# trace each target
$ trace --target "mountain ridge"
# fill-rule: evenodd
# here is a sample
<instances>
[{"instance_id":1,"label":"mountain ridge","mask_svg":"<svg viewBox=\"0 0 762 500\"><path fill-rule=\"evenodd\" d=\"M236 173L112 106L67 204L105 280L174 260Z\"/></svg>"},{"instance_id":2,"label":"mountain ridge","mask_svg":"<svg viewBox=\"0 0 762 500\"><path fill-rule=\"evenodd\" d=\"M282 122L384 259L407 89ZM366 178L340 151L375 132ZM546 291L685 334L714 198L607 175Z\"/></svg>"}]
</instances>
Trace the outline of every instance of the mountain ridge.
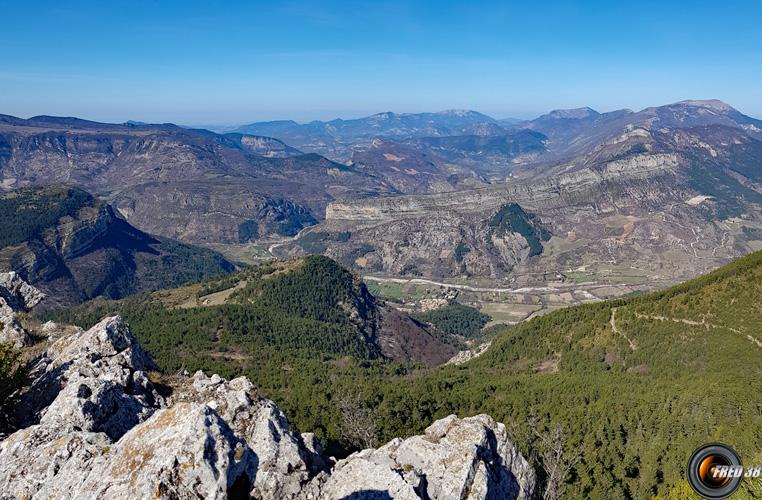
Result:
<instances>
[{"instance_id":1,"label":"mountain ridge","mask_svg":"<svg viewBox=\"0 0 762 500\"><path fill-rule=\"evenodd\" d=\"M76 188L57 185L44 187L31 187L0 194L0 223L9 230L0 239L0 270L15 271L27 281L41 289L47 296L42 305L47 308L71 305L102 295L115 298L232 271L236 267L215 252L152 236L136 229L117 216L111 206Z\"/></svg>"},{"instance_id":2,"label":"mountain ridge","mask_svg":"<svg viewBox=\"0 0 762 500\"><path fill-rule=\"evenodd\" d=\"M73 124L65 119L49 121L8 121L0 123L0 187L6 189L32 184L69 183L108 198L133 225L152 233L196 243L211 240L216 242L239 243L246 234L271 235L291 235L321 217L326 201L346 196L348 191L372 194L394 191L381 180L311 153L307 155L274 139L233 134L228 137L204 130L191 130L171 125L152 125L130 126L83 121ZM153 192L165 205L157 207L140 192L149 190ZM206 233L182 231L182 227L191 227L205 223L207 227ZM172 197L161 195L163 185L175 192ZM216 195L216 187L229 192L223 199ZM257 230L239 231L241 224ZM166 222L169 217L178 220L177 225ZM194 206L194 210L185 210L185 204ZM281 232L281 223L289 229Z\"/></svg>"}]
</instances>

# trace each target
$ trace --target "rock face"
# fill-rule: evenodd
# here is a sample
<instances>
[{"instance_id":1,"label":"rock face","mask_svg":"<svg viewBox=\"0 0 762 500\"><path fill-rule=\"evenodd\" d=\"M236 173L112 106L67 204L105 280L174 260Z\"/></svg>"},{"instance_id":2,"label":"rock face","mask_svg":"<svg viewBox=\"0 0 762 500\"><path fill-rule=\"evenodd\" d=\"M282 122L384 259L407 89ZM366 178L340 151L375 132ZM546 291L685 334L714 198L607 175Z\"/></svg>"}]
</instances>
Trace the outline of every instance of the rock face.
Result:
<instances>
[{"instance_id":1,"label":"rock face","mask_svg":"<svg viewBox=\"0 0 762 500\"><path fill-rule=\"evenodd\" d=\"M30 339L28 334L16 319L16 312L29 310L40 302L46 295L24 281L14 272L0 273L0 343L12 343L18 348L28 344Z\"/></svg>"},{"instance_id":2,"label":"rock face","mask_svg":"<svg viewBox=\"0 0 762 500\"><path fill-rule=\"evenodd\" d=\"M337 463L332 471L315 436L290 432L285 418L272 401L257 397L250 381L242 377L227 381L216 375L209 377L198 371L193 377L181 377L170 389L151 383L147 371L154 365L121 319L115 316L104 320L89 330L63 334L31 365L31 385L22 396L17 418L22 428L0 442L0 498L121 499L133 498L196 499L248 498L265 499L412 498L529 498L534 490L534 472L507 439L504 427L485 415L458 420L454 415L433 423L423 436L395 440L376 450L365 450ZM45 331L62 331L50 325Z\"/></svg>"},{"instance_id":3,"label":"rock face","mask_svg":"<svg viewBox=\"0 0 762 500\"><path fill-rule=\"evenodd\" d=\"M387 197L357 202L333 202L326 207L326 220L366 222L375 223L423 216L442 211L454 211L460 213L479 213L496 209L512 201L532 209L565 207L573 203L590 201L590 197L603 190L604 183L614 181L639 180L653 176L661 176L673 174L678 165L676 156L672 154L656 155L638 155L626 160L616 160L591 168L582 168L550 177L466 191L412 196Z\"/></svg>"},{"instance_id":4,"label":"rock face","mask_svg":"<svg viewBox=\"0 0 762 500\"><path fill-rule=\"evenodd\" d=\"M6 273L0 273L0 296L8 306L16 310L20 309L27 310L32 308L44 298L44 294L20 278L16 272L8 272Z\"/></svg>"},{"instance_id":5,"label":"rock face","mask_svg":"<svg viewBox=\"0 0 762 500\"><path fill-rule=\"evenodd\" d=\"M318 488L315 498L374 498L415 499L420 498L443 499L529 499L533 497L535 480L534 471L507 438L505 426L484 415L461 419L451 415L433 423L422 436L416 436L403 440L398 438L378 449L364 450L338 462L329 476L317 478L313 486Z\"/></svg>"},{"instance_id":6,"label":"rock face","mask_svg":"<svg viewBox=\"0 0 762 500\"><path fill-rule=\"evenodd\" d=\"M200 372L168 398L162 397L146 375L152 363L120 317L108 318L86 332L59 338L32 366L31 385L19 404L19 421L24 428L0 442L0 489L7 498L159 498L223 498L237 491L263 498L293 498L308 479L323 466L322 459L297 436L289 433L286 420L272 402L254 397L251 383L243 377L227 382L216 375L208 379Z\"/></svg>"},{"instance_id":7,"label":"rock face","mask_svg":"<svg viewBox=\"0 0 762 500\"><path fill-rule=\"evenodd\" d=\"M114 198L113 203L120 213L133 224L152 234L159 234L183 241L194 243L244 243L268 236L292 236L302 228L318 222L306 207L286 199L269 197L261 194L249 184L230 180L220 181L209 180L202 186L192 182L156 183L147 183L124 190ZM164 214L161 218L156 217L156 212Z\"/></svg>"}]
</instances>

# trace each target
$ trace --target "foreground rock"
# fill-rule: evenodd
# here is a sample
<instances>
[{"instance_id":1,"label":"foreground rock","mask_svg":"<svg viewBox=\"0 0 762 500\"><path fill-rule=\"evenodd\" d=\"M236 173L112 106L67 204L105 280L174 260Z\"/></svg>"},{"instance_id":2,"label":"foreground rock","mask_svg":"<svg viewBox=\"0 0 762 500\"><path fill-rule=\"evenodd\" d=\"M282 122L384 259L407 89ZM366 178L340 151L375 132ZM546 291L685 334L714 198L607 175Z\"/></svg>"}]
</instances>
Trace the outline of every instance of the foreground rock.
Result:
<instances>
[{"instance_id":1,"label":"foreground rock","mask_svg":"<svg viewBox=\"0 0 762 500\"><path fill-rule=\"evenodd\" d=\"M0 273L0 343L10 343L17 347L22 347L29 344L31 339L28 334L15 317L18 311L27 311L36 305L45 297L43 293L23 280L14 272Z\"/></svg>"},{"instance_id":2,"label":"foreground rock","mask_svg":"<svg viewBox=\"0 0 762 500\"><path fill-rule=\"evenodd\" d=\"M315 436L290 432L285 418L272 401L257 397L251 382L243 376L229 381L198 372L192 377L180 377L171 388L152 383L147 373L154 365L120 317L107 318L86 332L80 331L63 335L31 364L31 384L22 396L17 417L21 428L0 442L0 498L118 499L149 498L184 499L255 498L259 499L418 498L444 499L455 498L530 498L534 488L534 473L506 437L505 428L485 415L459 420L454 416L433 423L423 436L394 440L379 449L359 452L337 463L332 471Z\"/></svg>"},{"instance_id":3,"label":"foreground rock","mask_svg":"<svg viewBox=\"0 0 762 500\"><path fill-rule=\"evenodd\" d=\"M217 376L207 378L200 372L176 389L171 398L162 397L147 376L152 363L122 320L110 317L82 334L62 337L32 364L31 385L21 399L18 416L23 428L0 443L0 498L224 498L236 492L261 498L294 498L303 486L322 466L322 460L295 435L289 433L285 419L272 402L254 396L252 384L244 377L227 382Z\"/></svg>"},{"instance_id":4,"label":"foreground rock","mask_svg":"<svg viewBox=\"0 0 762 500\"><path fill-rule=\"evenodd\" d=\"M443 499L528 499L533 497L535 479L534 471L507 438L505 426L485 414L460 420L452 415L432 423L423 436L415 436L404 440L397 438L380 448L364 450L338 462L329 476L317 478L315 498L373 498L416 499L420 498Z\"/></svg>"}]
</instances>

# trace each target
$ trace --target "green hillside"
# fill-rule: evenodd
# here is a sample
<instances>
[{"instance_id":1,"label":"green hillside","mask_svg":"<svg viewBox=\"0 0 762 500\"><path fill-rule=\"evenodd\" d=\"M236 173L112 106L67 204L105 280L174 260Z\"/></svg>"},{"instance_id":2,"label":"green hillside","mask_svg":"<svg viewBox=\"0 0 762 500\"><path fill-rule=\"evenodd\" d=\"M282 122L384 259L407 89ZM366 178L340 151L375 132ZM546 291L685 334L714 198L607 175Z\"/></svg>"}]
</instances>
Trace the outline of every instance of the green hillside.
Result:
<instances>
[{"instance_id":1,"label":"green hillside","mask_svg":"<svg viewBox=\"0 0 762 500\"><path fill-rule=\"evenodd\" d=\"M541 435L561 426L565 448L582 453L562 485L564 498L681 498L686 489L683 470L691 451L704 442L720 440L734 446L746 462L762 461L762 262L760 251L706 276L669 289L644 296L566 308L500 332L485 354L464 365L424 369L372 358L354 348L334 311L320 310L320 303L342 305L341 295L332 292L348 284L340 272L321 278L322 262L309 259L318 269L279 277L278 270L245 271L269 274L272 285L251 277L253 285L235 290L237 300L254 305L254 310L232 304L202 308L165 310L168 304L184 300L166 292L154 295L152 307L128 301L118 303L139 337L169 373L182 367L212 369L228 375L247 374L267 397L274 398L297 429L316 432L334 453L346 453L356 444L345 440L337 427L340 417L335 400L350 395L377 413L377 441L421 432L432 420L454 413L464 416L486 412L507 425L514 440L542 472L542 444L528 424L534 420ZM91 324L99 315L115 312L113 303L74 311L68 318ZM226 288L231 284L208 282L203 293ZM325 331L313 328L321 322L331 327ZM200 353L227 353L214 358ZM316 321L301 329L302 321Z\"/></svg>"},{"instance_id":2,"label":"green hillside","mask_svg":"<svg viewBox=\"0 0 762 500\"><path fill-rule=\"evenodd\" d=\"M467 306L451 300L446 306L437 309L416 314L413 316L419 321L433 325L437 331L445 335L461 336L467 338L471 338L477 336L485 325L489 322L490 318L489 316L472 307Z\"/></svg>"},{"instance_id":3,"label":"green hillside","mask_svg":"<svg viewBox=\"0 0 762 500\"><path fill-rule=\"evenodd\" d=\"M245 360L256 363L284 351L297 358L321 355L353 356L359 359L374 359L380 356L373 339L376 329L374 299L351 273L326 257L311 256L301 260L266 264L193 285L117 301L94 301L80 307L54 313L52 317L86 326L93 324L106 315L118 312L128 320L139 339L166 371L206 369L229 375L235 374Z\"/></svg>"},{"instance_id":4,"label":"green hillside","mask_svg":"<svg viewBox=\"0 0 762 500\"><path fill-rule=\"evenodd\" d=\"M397 389L384 396L384 402L404 399L412 417L402 420L402 427L414 426L422 411L433 419L452 412L463 414L487 412L500 420L517 423L519 435L530 436L527 424L532 413L547 427L559 424L565 429L569 446L582 446L582 459L571 476L566 495L576 498L645 498L666 493L680 483L689 453L703 442L718 440L731 444L748 460L758 457L762 446L762 289L762 252L758 252L697 280L641 297L569 308L524 323L498 336L485 354L466 365L433 370L405 388L403 397Z\"/></svg>"},{"instance_id":5,"label":"green hillside","mask_svg":"<svg viewBox=\"0 0 762 500\"><path fill-rule=\"evenodd\" d=\"M41 239L45 230L56 225L62 217L75 217L84 206L92 205L94 200L90 195L80 190L72 189L52 189L24 188L0 197L0 222L4 230L0 234L0 248L15 245L30 240Z\"/></svg>"}]
</instances>

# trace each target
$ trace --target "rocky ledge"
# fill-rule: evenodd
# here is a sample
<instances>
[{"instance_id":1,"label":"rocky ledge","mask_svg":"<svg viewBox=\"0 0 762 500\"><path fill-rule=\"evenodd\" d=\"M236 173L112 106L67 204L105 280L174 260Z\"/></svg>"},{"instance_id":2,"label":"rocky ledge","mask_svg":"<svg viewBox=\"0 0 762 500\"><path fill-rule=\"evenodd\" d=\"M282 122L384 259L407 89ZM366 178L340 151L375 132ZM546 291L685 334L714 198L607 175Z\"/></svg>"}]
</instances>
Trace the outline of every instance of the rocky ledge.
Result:
<instances>
[{"instance_id":1,"label":"rocky ledge","mask_svg":"<svg viewBox=\"0 0 762 500\"><path fill-rule=\"evenodd\" d=\"M137 498L194 499L248 498L265 499L425 499L531 499L535 483L534 471L507 438L504 426L485 415L459 419L453 415L433 423L422 436L394 440L379 448L363 450L335 463L323 456L320 444L313 435L290 432L286 419L273 402L258 396L250 381L243 377L227 381L216 375L207 378L202 372L178 378L170 387L152 383L148 376L154 365L120 317L109 317L87 331L61 330L46 324L48 331L64 331L31 365L30 385L21 396L18 411L20 429L0 441L0 499L132 499Z\"/></svg>"}]
</instances>

